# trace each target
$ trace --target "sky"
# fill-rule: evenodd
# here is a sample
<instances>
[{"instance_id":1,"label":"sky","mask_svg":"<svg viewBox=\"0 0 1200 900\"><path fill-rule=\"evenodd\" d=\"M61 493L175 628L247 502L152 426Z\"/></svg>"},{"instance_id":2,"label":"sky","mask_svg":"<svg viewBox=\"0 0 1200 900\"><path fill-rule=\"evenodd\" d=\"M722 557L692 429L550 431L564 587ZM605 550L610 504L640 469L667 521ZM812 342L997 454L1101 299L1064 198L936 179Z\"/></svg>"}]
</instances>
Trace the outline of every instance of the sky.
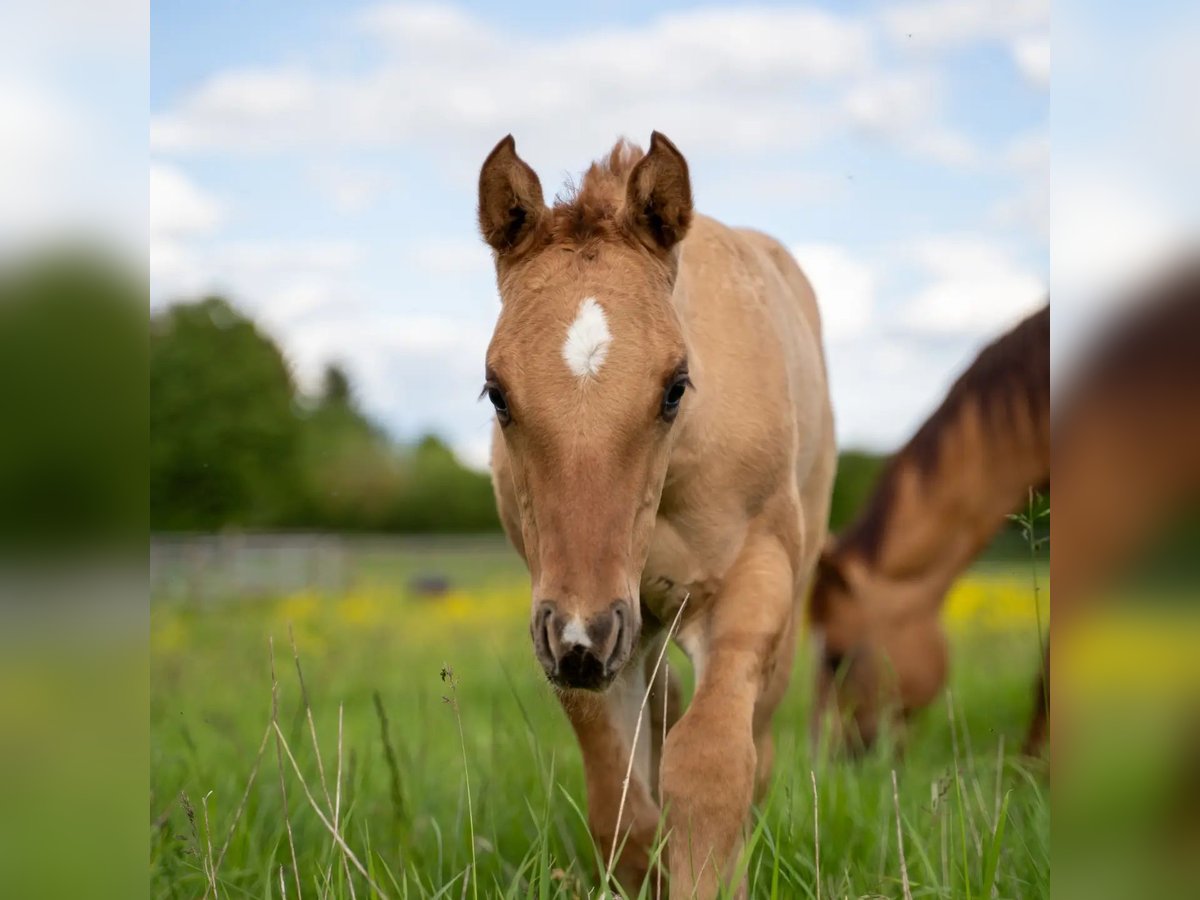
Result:
<instances>
[{"instance_id":1,"label":"sky","mask_svg":"<svg viewBox=\"0 0 1200 900\"><path fill-rule=\"evenodd\" d=\"M150 274L153 305L221 290L280 341L302 386L313 387L324 364L337 361L350 370L364 408L400 440L435 430L474 466L486 464L491 411L478 401L485 351L499 307L490 255L476 233L475 213L478 166L497 141L510 131L550 197L622 136L645 145L653 128L669 135L689 160L697 209L727 223L766 230L790 247L817 287L825 321L838 432L844 445L893 450L918 425L980 346L1042 303L1049 284L1049 9L1046 0L915 0L885 4L538 4L155 3L151 19L150 160Z\"/></svg>"},{"instance_id":2,"label":"sky","mask_svg":"<svg viewBox=\"0 0 1200 900\"><path fill-rule=\"evenodd\" d=\"M351 371L367 411L402 441L436 430L475 466L485 462L491 414L478 398L486 343L499 308L489 256L475 231L475 185L482 158L509 131L550 195L623 136L645 144L653 128L668 133L689 159L698 209L728 223L766 230L789 246L816 285L824 316L836 416L842 445L892 451L916 428L979 347L1053 293L1052 372L1082 346L1120 286L1160 266L1181 246L1196 251L1200 208L1200 119L1195 115L1200 11L1168 0L1056 0L1052 81L1049 0L925 0L702 6L673 2L378 4L212 0L45 0L5 8L0 37L0 260L66 234L96 236L148 271L151 309L213 291L227 294L281 343L302 386L312 389L325 363L340 362Z\"/></svg>"}]
</instances>

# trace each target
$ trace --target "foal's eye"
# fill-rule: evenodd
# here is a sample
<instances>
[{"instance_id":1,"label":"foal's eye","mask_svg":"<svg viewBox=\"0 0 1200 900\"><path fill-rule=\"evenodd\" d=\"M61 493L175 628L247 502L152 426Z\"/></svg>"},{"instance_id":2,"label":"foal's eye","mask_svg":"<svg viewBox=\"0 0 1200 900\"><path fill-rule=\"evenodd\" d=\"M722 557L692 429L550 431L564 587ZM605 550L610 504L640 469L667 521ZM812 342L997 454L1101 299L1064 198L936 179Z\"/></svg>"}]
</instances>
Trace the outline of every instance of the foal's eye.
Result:
<instances>
[{"instance_id":1,"label":"foal's eye","mask_svg":"<svg viewBox=\"0 0 1200 900\"><path fill-rule=\"evenodd\" d=\"M511 416L505 395L500 387L494 384L489 384L485 386L484 391L495 410L498 419L501 425L506 425L511 420Z\"/></svg>"},{"instance_id":2,"label":"foal's eye","mask_svg":"<svg viewBox=\"0 0 1200 900\"><path fill-rule=\"evenodd\" d=\"M667 386L664 392L660 416L667 421L671 421L676 415L689 382L686 373L677 376Z\"/></svg>"}]
</instances>

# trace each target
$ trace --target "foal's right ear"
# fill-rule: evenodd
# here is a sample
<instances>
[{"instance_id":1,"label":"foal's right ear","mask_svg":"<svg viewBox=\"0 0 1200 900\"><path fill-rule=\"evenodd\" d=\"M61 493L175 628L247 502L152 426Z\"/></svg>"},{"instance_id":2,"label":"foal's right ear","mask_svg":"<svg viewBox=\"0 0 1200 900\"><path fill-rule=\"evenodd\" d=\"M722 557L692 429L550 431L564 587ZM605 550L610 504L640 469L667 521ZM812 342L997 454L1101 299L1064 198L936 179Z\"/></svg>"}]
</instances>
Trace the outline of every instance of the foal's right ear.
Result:
<instances>
[{"instance_id":1,"label":"foal's right ear","mask_svg":"<svg viewBox=\"0 0 1200 900\"><path fill-rule=\"evenodd\" d=\"M480 172L478 218L483 239L498 253L505 254L518 249L539 227L544 220L546 211L541 185L534 171L516 154L514 137L510 134L500 141L487 157Z\"/></svg>"}]
</instances>

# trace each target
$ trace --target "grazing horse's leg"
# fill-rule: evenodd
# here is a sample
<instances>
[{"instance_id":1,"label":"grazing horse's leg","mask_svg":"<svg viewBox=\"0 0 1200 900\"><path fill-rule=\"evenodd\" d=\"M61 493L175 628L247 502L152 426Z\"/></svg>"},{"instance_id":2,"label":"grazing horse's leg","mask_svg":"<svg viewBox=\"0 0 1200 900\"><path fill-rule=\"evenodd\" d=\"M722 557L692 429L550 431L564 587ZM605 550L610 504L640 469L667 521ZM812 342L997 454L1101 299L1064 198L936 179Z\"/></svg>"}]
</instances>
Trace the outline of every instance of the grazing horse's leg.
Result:
<instances>
[{"instance_id":1,"label":"grazing horse's leg","mask_svg":"<svg viewBox=\"0 0 1200 900\"><path fill-rule=\"evenodd\" d=\"M649 872L652 846L658 830L659 809L650 791L650 721L643 721L636 750L631 750L633 734L646 685L642 663L634 658L605 694L586 691L563 691L559 696L580 744L586 779L589 828L605 862L609 860L614 843L622 848L613 870L616 879L629 894L636 895ZM623 811L620 807L624 779L633 752L634 764Z\"/></svg>"},{"instance_id":2,"label":"grazing horse's leg","mask_svg":"<svg viewBox=\"0 0 1200 900\"><path fill-rule=\"evenodd\" d=\"M1048 735L1048 713L1050 659L1049 646L1047 642L1042 668L1035 681L1033 712L1027 736L1022 751L1024 755L1035 758L1043 755Z\"/></svg>"},{"instance_id":3,"label":"grazing horse's leg","mask_svg":"<svg viewBox=\"0 0 1200 900\"><path fill-rule=\"evenodd\" d=\"M793 612L794 586L791 561L781 542L772 535L751 536L710 607L704 611L698 639L685 643L698 670L698 685L690 706L667 738L660 781L669 827L669 863L672 896L710 898L734 878L755 786L757 761L755 711L768 688L778 653L791 654L793 647L784 641ZM735 886L744 896L745 884Z\"/></svg>"}]
</instances>

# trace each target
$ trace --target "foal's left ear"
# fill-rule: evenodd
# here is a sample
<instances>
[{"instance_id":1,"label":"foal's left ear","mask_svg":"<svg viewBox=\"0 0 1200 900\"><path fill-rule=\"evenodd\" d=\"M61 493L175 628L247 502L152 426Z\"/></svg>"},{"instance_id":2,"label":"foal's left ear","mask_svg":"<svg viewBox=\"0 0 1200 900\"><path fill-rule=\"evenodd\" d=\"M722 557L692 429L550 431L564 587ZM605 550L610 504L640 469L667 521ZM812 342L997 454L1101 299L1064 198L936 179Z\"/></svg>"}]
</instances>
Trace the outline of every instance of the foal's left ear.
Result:
<instances>
[{"instance_id":1,"label":"foal's left ear","mask_svg":"<svg viewBox=\"0 0 1200 900\"><path fill-rule=\"evenodd\" d=\"M629 176L626 191L625 212L627 223L632 233L650 249L662 252L669 251L684 238L693 216L693 203L687 162L673 143L660 132L653 131L649 151L634 167Z\"/></svg>"}]
</instances>

